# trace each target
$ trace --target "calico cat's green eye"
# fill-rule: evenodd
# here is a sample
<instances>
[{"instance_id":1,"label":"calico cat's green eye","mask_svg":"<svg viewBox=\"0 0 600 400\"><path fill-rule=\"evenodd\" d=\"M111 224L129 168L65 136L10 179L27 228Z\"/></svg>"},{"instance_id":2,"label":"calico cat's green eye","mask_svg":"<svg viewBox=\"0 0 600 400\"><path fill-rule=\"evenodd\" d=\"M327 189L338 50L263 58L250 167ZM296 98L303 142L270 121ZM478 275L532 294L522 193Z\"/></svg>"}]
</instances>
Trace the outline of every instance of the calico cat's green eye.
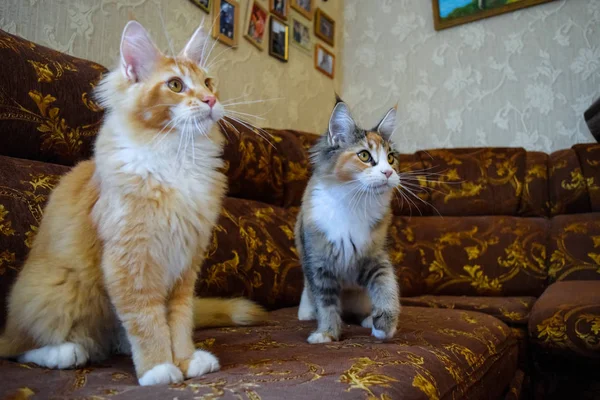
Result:
<instances>
[{"instance_id":1,"label":"calico cat's green eye","mask_svg":"<svg viewBox=\"0 0 600 400\"><path fill-rule=\"evenodd\" d=\"M176 93L181 93L183 90L183 86L184 88L183 82L178 78L171 78L167 83L167 87L168 85L169 89Z\"/></svg>"},{"instance_id":2,"label":"calico cat's green eye","mask_svg":"<svg viewBox=\"0 0 600 400\"><path fill-rule=\"evenodd\" d=\"M395 159L392 153L389 153L387 159L389 164L392 165L394 163Z\"/></svg>"},{"instance_id":3,"label":"calico cat's green eye","mask_svg":"<svg viewBox=\"0 0 600 400\"><path fill-rule=\"evenodd\" d=\"M367 162L371 161L372 158L369 152L365 150L358 152L357 154L360 160L364 162Z\"/></svg>"}]
</instances>

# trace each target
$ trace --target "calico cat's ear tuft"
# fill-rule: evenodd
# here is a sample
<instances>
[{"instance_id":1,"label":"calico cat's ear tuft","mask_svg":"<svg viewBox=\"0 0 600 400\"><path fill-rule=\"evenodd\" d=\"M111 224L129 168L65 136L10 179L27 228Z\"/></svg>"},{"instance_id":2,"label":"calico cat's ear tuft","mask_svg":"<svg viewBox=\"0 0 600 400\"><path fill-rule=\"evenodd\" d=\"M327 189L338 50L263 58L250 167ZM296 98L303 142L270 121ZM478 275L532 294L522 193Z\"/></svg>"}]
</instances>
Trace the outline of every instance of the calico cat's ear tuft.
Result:
<instances>
[{"instance_id":1,"label":"calico cat's ear tuft","mask_svg":"<svg viewBox=\"0 0 600 400\"><path fill-rule=\"evenodd\" d=\"M187 58L197 64L201 65L205 60L203 60L204 55L204 51L208 37L203 28L203 22L196 30L186 45L180 55Z\"/></svg>"},{"instance_id":2,"label":"calico cat's ear tuft","mask_svg":"<svg viewBox=\"0 0 600 400\"><path fill-rule=\"evenodd\" d=\"M389 141L396 127L397 105L388 111L384 117L379 123L376 128L376 131L387 141Z\"/></svg>"},{"instance_id":3,"label":"calico cat's ear tuft","mask_svg":"<svg viewBox=\"0 0 600 400\"><path fill-rule=\"evenodd\" d=\"M137 82L146 78L151 74L155 64L161 55L161 53L154 44L148 33L142 25L136 21L129 21L125 27L123 32L120 49L121 55L121 64L124 75L132 82Z\"/></svg>"},{"instance_id":4,"label":"calico cat's ear tuft","mask_svg":"<svg viewBox=\"0 0 600 400\"><path fill-rule=\"evenodd\" d=\"M331 146L343 142L347 142L353 132L356 128L356 125L350 113L349 107L343 102L338 102L334 108L329 123L329 139Z\"/></svg>"}]
</instances>

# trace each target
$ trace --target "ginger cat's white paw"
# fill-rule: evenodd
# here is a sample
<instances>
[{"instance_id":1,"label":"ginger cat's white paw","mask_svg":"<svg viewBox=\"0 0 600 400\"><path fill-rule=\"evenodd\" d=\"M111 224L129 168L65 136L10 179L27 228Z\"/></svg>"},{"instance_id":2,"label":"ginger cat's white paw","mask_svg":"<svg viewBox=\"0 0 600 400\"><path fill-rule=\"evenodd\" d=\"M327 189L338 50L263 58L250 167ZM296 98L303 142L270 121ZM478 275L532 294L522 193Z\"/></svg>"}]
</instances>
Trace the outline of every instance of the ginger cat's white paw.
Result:
<instances>
[{"instance_id":1,"label":"ginger cat's white paw","mask_svg":"<svg viewBox=\"0 0 600 400\"><path fill-rule=\"evenodd\" d=\"M34 363L42 367L57 369L67 369L80 367L86 364L89 358L87 351L79 344L68 342L57 345L52 345L43 347L26 352L17 359L22 363Z\"/></svg>"},{"instance_id":2,"label":"ginger cat's white paw","mask_svg":"<svg viewBox=\"0 0 600 400\"><path fill-rule=\"evenodd\" d=\"M314 332L308 337L307 341L311 344L328 343L333 341L334 339L332 336L322 332Z\"/></svg>"},{"instance_id":3,"label":"ginger cat's white paw","mask_svg":"<svg viewBox=\"0 0 600 400\"><path fill-rule=\"evenodd\" d=\"M396 328L395 327L388 332L386 333L385 331L377 329L374 327L372 327L372 336L373 336L378 339L382 340L389 339L393 338L396 332Z\"/></svg>"},{"instance_id":4,"label":"ginger cat's white paw","mask_svg":"<svg viewBox=\"0 0 600 400\"><path fill-rule=\"evenodd\" d=\"M155 366L144 374L139 380L139 384L142 386L159 385L164 385L174 383L182 382L184 379L182 372L174 364L168 363L163 363Z\"/></svg>"},{"instance_id":5,"label":"ginger cat's white paw","mask_svg":"<svg viewBox=\"0 0 600 400\"><path fill-rule=\"evenodd\" d=\"M195 351L190 360L186 375L187 378L192 378L201 376L207 373L218 371L220 369L220 365L218 359L212 354L206 351L202 350Z\"/></svg>"}]
</instances>

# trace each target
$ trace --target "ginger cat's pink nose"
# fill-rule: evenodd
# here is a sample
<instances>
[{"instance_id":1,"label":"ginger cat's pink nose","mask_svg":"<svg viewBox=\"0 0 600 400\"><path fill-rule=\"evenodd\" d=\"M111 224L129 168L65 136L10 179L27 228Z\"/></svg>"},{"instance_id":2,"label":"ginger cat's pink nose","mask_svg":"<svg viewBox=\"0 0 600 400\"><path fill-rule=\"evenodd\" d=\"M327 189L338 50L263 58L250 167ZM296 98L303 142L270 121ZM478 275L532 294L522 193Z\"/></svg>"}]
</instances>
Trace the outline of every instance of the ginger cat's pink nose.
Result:
<instances>
[{"instance_id":1,"label":"ginger cat's pink nose","mask_svg":"<svg viewBox=\"0 0 600 400\"><path fill-rule=\"evenodd\" d=\"M382 171L382 172L386 177L386 178L390 179L388 178L392 175L393 171L391 170L385 170L387 171Z\"/></svg>"},{"instance_id":2,"label":"ginger cat's pink nose","mask_svg":"<svg viewBox=\"0 0 600 400\"><path fill-rule=\"evenodd\" d=\"M216 102L216 97L214 96L206 96L201 100L205 103L208 104L211 109L213 108Z\"/></svg>"}]
</instances>

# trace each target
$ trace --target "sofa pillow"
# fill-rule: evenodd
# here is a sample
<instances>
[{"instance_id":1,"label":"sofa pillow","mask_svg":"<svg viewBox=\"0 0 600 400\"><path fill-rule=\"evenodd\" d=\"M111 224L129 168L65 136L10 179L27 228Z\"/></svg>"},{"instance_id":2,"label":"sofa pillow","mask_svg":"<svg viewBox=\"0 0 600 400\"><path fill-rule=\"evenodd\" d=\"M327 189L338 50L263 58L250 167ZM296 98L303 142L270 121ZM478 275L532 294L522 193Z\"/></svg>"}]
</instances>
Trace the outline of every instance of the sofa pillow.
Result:
<instances>
[{"instance_id":1,"label":"sofa pillow","mask_svg":"<svg viewBox=\"0 0 600 400\"><path fill-rule=\"evenodd\" d=\"M103 111L92 98L92 90L106 69L98 64L61 53L9 34L0 30L0 68L3 72L0 76L0 155L42 161L71 166L80 160L91 157L92 145L99 128Z\"/></svg>"}]
</instances>

